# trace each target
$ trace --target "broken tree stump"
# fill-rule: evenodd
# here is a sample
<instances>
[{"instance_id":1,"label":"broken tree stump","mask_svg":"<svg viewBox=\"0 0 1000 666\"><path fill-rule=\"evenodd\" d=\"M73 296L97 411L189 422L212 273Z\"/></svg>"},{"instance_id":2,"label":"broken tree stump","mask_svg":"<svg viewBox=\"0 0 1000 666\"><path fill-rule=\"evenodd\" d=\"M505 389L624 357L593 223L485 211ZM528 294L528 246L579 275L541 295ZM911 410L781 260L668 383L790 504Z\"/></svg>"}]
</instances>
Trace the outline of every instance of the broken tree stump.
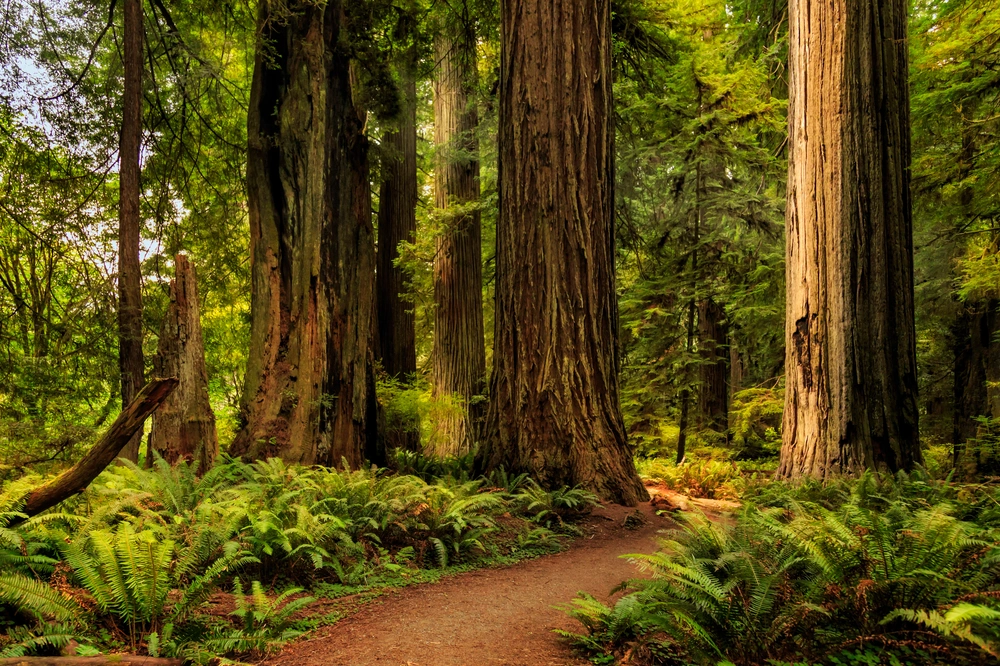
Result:
<instances>
[{"instance_id":1,"label":"broken tree stump","mask_svg":"<svg viewBox=\"0 0 1000 666\"><path fill-rule=\"evenodd\" d=\"M153 425L149 441L150 448L172 465L184 459L196 465L199 474L210 468L218 453L218 442L215 418L210 402L195 269L185 254L175 256L175 277L170 284L170 303L160 332L158 351L154 359L154 370L158 375L178 377L178 387L160 406L153 415ZM147 464L152 464L152 456L148 456Z\"/></svg>"}]
</instances>

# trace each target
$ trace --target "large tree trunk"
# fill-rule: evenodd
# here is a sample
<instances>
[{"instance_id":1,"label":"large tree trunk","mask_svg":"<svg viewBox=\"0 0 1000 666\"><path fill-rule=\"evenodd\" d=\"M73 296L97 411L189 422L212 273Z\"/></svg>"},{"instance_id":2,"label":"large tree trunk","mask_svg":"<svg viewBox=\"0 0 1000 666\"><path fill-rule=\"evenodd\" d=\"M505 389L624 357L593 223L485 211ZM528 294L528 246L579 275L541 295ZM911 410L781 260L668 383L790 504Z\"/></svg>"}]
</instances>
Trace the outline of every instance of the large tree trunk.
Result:
<instances>
[{"instance_id":1,"label":"large tree trunk","mask_svg":"<svg viewBox=\"0 0 1000 666\"><path fill-rule=\"evenodd\" d=\"M153 414L153 424L149 439L149 447L172 465L182 460L195 464L200 474L211 467L218 453L218 442L215 418L210 402L195 268L183 253L175 256L175 276L170 285L170 301L159 338L158 352L154 360L154 370L157 377L178 377L178 386ZM147 464L153 462L150 454Z\"/></svg>"},{"instance_id":2,"label":"large tree trunk","mask_svg":"<svg viewBox=\"0 0 1000 666\"><path fill-rule=\"evenodd\" d=\"M486 371L482 295L481 225L478 204L480 196L476 96L476 39L470 25L443 28L434 41L438 68L434 87L435 138L436 149L435 182L436 204L443 228L438 237L434 263L435 319L433 361L433 391L436 398L453 402L453 408L444 410L437 420L430 450L441 455L465 454L474 444L481 408L469 400L483 392Z\"/></svg>"},{"instance_id":3,"label":"large tree trunk","mask_svg":"<svg viewBox=\"0 0 1000 666\"><path fill-rule=\"evenodd\" d=\"M787 210L786 400L779 476L787 478L812 477L821 478L873 468L893 471L910 468L921 460L917 430L915 338L913 301L912 220L909 181L910 150L907 69L906 1L898 0L882 2L793 0L790 5L790 155Z\"/></svg>"},{"instance_id":4,"label":"large tree trunk","mask_svg":"<svg viewBox=\"0 0 1000 666\"><path fill-rule=\"evenodd\" d=\"M377 271L376 290L379 353L383 369L392 378L406 380L416 373L415 328L413 305L402 297L406 289L406 272L394 264L399 256L398 246L401 242L414 243L416 234L417 181L416 64L415 53L412 49L399 63L402 93L402 106L399 118L385 135L382 144L382 181L379 198ZM390 423L385 435L387 448L419 449L419 422Z\"/></svg>"},{"instance_id":5,"label":"large tree trunk","mask_svg":"<svg viewBox=\"0 0 1000 666\"><path fill-rule=\"evenodd\" d=\"M729 391L728 381L729 375L729 332L724 308L711 298L707 298L699 304L698 326L699 330L699 350L702 360L700 367L699 412L703 426L716 432L724 433L728 431Z\"/></svg>"},{"instance_id":6,"label":"large tree trunk","mask_svg":"<svg viewBox=\"0 0 1000 666\"><path fill-rule=\"evenodd\" d=\"M736 342L736 337L730 334L729 361L729 400L731 404L736 394L742 390L745 371L745 360L739 346Z\"/></svg>"},{"instance_id":7,"label":"large tree trunk","mask_svg":"<svg viewBox=\"0 0 1000 666\"><path fill-rule=\"evenodd\" d=\"M500 102L500 216L498 228L495 347L487 432L482 453L485 466L531 472L544 486L581 485L605 499L631 505L649 497L635 471L621 416L618 379L617 304L615 289L613 203L613 147L610 9L609 0L589 4L571 0L508 0L502 4L502 40Z\"/></svg>"},{"instance_id":8,"label":"large tree trunk","mask_svg":"<svg viewBox=\"0 0 1000 666\"><path fill-rule=\"evenodd\" d=\"M252 260L252 307L251 344L243 404L244 426L229 450L248 459L275 456L301 464L362 464L369 424L374 249L367 183L367 146L360 115L353 102L343 0L318 4L296 1L272 15L273 4L261 0L258 43L249 111L247 176Z\"/></svg>"},{"instance_id":9,"label":"large tree trunk","mask_svg":"<svg viewBox=\"0 0 1000 666\"><path fill-rule=\"evenodd\" d=\"M144 373L141 286L141 268L139 258L140 232L140 150L142 127L142 69L143 13L142 0L124 0L123 56L124 73L123 114L120 136L119 189L119 234L118 245L119 259L118 282L119 299L118 308L119 362L123 407L130 403L144 383ZM137 462L142 434L140 429L121 451L120 457Z\"/></svg>"},{"instance_id":10,"label":"large tree trunk","mask_svg":"<svg viewBox=\"0 0 1000 666\"><path fill-rule=\"evenodd\" d=\"M1000 329L1000 305L995 301L981 301L964 305L954 327L955 346L953 436L955 466L966 479L975 479L984 474L996 474L1000 469L1000 457L996 451L979 445L982 427L977 417L1000 418L1000 342L996 339Z\"/></svg>"}]
</instances>

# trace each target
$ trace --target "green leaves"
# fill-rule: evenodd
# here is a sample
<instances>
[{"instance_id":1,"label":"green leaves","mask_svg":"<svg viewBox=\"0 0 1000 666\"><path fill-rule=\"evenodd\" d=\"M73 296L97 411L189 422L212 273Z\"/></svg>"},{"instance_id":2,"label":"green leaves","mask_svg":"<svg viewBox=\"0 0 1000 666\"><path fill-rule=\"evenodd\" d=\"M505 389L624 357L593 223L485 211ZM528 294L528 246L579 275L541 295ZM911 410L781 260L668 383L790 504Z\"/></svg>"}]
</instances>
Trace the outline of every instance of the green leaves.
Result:
<instances>
[{"instance_id":1,"label":"green leaves","mask_svg":"<svg viewBox=\"0 0 1000 666\"><path fill-rule=\"evenodd\" d=\"M53 619L60 622L70 622L78 620L81 615L81 610L75 602L65 597L43 582L15 572L16 573L0 573L0 602L12 605L16 611L30 615L40 620Z\"/></svg>"}]
</instances>

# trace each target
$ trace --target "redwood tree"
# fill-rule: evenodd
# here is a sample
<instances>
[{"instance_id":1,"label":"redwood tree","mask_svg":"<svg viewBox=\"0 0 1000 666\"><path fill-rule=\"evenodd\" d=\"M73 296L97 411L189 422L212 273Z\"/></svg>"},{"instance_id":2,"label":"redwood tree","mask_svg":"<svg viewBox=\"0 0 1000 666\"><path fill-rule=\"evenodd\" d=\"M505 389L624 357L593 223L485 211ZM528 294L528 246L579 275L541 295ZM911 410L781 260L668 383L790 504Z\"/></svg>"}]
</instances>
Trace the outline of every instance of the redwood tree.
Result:
<instances>
[{"instance_id":1,"label":"redwood tree","mask_svg":"<svg viewBox=\"0 0 1000 666\"><path fill-rule=\"evenodd\" d=\"M376 289L379 357L383 368L390 377L405 379L416 373L415 324L412 304L405 300L406 276L404 269L394 265L399 256L398 246L401 242L414 243L416 234L417 179L416 76L416 49L411 47L400 60L401 104L399 116L391 124L382 141L382 180L379 197L377 270ZM418 423L399 423L387 434L389 447L416 450L419 446Z\"/></svg>"},{"instance_id":2,"label":"redwood tree","mask_svg":"<svg viewBox=\"0 0 1000 666\"><path fill-rule=\"evenodd\" d=\"M252 307L251 344L242 410L245 424L230 448L233 454L249 458L277 455L292 463L360 465L372 425L370 376L374 258L373 231L370 218L366 140L361 117L353 101L344 0L315 3L298 0L281 5L260 0L258 30L259 38L250 97L247 175L252 262Z\"/></svg>"},{"instance_id":3,"label":"redwood tree","mask_svg":"<svg viewBox=\"0 0 1000 666\"><path fill-rule=\"evenodd\" d=\"M698 398L699 402L699 413L704 427L725 434L728 430L728 418L730 389L729 384L729 330L724 307L710 297L699 302L698 322L699 334L699 353L702 359L699 369L700 377Z\"/></svg>"},{"instance_id":4,"label":"redwood tree","mask_svg":"<svg viewBox=\"0 0 1000 666\"><path fill-rule=\"evenodd\" d=\"M436 78L434 84L435 142L436 148L435 183L436 206L444 227L437 239L434 266L435 319L433 361L433 389L435 397L451 399L458 407L437 420L433 447L441 455L467 453L474 442L478 408L469 399L484 392L485 360L482 289L481 226L478 204L480 193L477 129L478 119L475 94L477 61L475 29L466 12L459 19L446 22L435 39Z\"/></svg>"},{"instance_id":5,"label":"redwood tree","mask_svg":"<svg viewBox=\"0 0 1000 666\"><path fill-rule=\"evenodd\" d=\"M918 445L910 183L910 141L905 0L887 0L883 2L792 0L789 7L790 83L789 136L790 155L787 204L786 400L779 477L826 477L870 468L907 469L922 459Z\"/></svg>"},{"instance_id":6,"label":"redwood tree","mask_svg":"<svg viewBox=\"0 0 1000 666\"><path fill-rule=\"evenodd\" d=\"M140 150L142 127L142 77L143 13L142 0L124 0L123 50L124 81L122 122L120 132L119 157L119 228L118 247L119 259L118 282L119 301L118 306L119 363L123 408L129 404L144 385L144 364L142 342L141 268L139 258L140 232ZM142 432L140 428L121 451L119 457L137 462Z\"/></svg>"},{"instance_id":7,"label":"redwood tree","mask_svg":"<svg viewBox=\"0 0 1000 666\"><path fill-rule=\"evenodd\" d=\"M613 160L610 0L507 0L501 5L502 27L499 140L500 176L494 365L483 459L486 467L504 466L511 471L529 471L546 486L582 485L606 499L632 505L648 497L635 472L620 409L618 379L617 308L614 267Z\"/></svg>"}]
</instances>

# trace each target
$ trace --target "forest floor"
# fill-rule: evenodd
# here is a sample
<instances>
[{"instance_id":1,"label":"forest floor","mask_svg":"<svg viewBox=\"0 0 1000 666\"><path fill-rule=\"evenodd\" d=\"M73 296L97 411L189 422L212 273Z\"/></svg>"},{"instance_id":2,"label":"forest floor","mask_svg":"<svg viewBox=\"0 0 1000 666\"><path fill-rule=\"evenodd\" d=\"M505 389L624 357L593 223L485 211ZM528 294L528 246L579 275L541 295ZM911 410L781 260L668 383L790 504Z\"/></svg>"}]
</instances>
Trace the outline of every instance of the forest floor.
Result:
<instances>
[{"instance_id":1,"label":"forest floor","mask_svg":"<svg viewBox=\"0 0 1000 666\"><path fill-rule=\"evenodd\" d=\"M585 533L564 551L500 569L484 569L460 574L432 584L419 585L391 591L330 626L320 628L307 639L289 645L263 663L269 666L551 666L583 665L589 663L575 656L553 629L581 631L582 627L556 606L570 602L582 590L602 600L610 599L612 590L623 581L641 575L636 566L620 555L654 552L657 532L677 525L669 518L659 516L648 502L636 509L609 504L596 510L580 525ZM643 520L628 519L638 510Z\"/></svg>"}]
</instances>

